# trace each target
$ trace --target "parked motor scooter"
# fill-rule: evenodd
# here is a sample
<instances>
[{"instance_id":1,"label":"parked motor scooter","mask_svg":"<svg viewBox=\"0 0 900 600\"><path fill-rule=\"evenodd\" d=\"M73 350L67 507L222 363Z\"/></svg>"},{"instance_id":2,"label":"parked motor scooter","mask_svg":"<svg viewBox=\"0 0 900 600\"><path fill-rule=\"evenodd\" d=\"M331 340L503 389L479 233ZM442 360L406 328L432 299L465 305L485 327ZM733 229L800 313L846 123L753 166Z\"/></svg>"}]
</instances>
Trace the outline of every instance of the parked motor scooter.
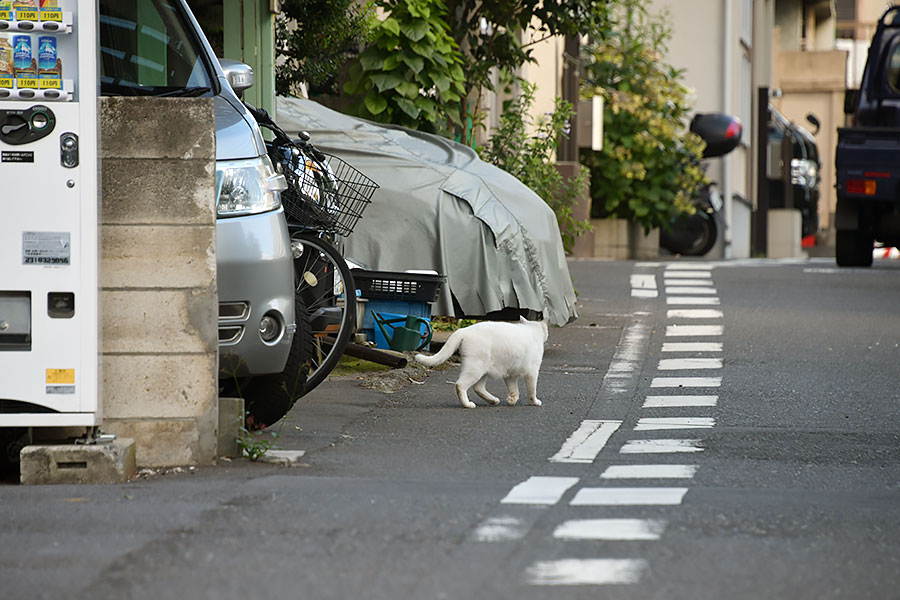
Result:
<instances>
[{"instance_id":1,"label":"parked motor scooter","mask_svg":"<svg viewBox=\"0 0 900 600\"><path fill-rule=\"evenodd\" d=\"M723 214L724 202L713 181L699 190L691 200L697 211L692 215L683 215L674 219L669 230L663 228L660 232L660 246L675 254L694 256L702 256L709 252L716 243L719 230L724 230L726 225ZM701 157L708 158L720 157L729 153L740 143L742 132L742 124L738 118L724 113L696 114L690 125L690 131L701 137L707 143Z\"/></svg>"}]
</instances>

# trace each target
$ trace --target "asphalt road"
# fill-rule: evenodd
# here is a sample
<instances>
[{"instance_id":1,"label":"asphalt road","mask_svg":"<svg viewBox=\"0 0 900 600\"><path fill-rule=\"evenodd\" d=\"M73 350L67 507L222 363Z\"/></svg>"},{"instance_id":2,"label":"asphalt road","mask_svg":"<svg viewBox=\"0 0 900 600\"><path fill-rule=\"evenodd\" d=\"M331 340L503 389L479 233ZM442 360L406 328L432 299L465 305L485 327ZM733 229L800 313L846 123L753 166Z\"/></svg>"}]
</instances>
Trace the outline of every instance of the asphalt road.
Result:
<instances>
[{"instance_id":1,"label":"asphalt road","mask_svg":"<svg viewBox=\"0 0 900 600\"><path fill-rule=\"evenodd\" d=\"M0 487L0 597L161 598L276 598L469 599L612 598L619 599L900 598L900 311L900 262L877 261L872 269L837 270L830 260L642 263L585 261L571 263L582 315L573 325L551 331L538 388L544 406L460 408L451 383L458 368L435 370L390 394L363 388L351 377L329 381L299 403L276 429L280 448L307 450L301 466L279 467L241 460L187 472L162 474L115 486ZM498 396L502 382L487 385Z\"/></svg>"}]
</instances>

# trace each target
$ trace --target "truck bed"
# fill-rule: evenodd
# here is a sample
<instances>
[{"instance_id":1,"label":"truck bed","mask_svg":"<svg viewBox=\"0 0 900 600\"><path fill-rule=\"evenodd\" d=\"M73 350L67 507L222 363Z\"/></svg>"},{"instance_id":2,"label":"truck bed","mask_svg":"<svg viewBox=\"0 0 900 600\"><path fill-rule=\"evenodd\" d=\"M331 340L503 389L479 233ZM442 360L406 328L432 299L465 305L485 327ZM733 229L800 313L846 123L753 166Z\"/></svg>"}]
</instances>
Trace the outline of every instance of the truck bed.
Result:
<instances>
[{"instance_id":1,"label":"truck bed","mask_svg":"<svg viewBox=\"0 0 900 600\"><path fill-rule=\"evenodd\" d=\"M840 197L852 198L880 202L900 202L900 128L866 127L838 128L838 141L836 157L837 192Z\"/></svg>"}]
</instances>

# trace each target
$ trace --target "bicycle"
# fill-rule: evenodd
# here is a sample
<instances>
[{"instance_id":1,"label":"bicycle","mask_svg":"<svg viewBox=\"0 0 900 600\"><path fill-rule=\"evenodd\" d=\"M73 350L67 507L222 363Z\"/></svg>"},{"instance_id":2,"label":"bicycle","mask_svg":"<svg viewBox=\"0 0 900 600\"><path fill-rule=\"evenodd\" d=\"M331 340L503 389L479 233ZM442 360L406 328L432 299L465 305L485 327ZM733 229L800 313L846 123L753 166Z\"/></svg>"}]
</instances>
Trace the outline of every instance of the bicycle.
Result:
<instances>
[{"instance_id":1,"label":"bicycle","mask_svg":"<svg viewBox=\"0 0 900 600\"><path fill-rule=\"evenodd\" d=\"M350 235L379 185L338 157L321 152L310 143L308 134L301 132L299 139L291 138L275 123L264 109L247 106L259 125L272 133L275 139L266 142L269 157L288 181L288 187L281 195L291 239L295 276L295 314L297 326L286 366L282 373L255 377L245 388L245 399L251 397L246 408L248 419L254 427L268 426L282 418L298 399L318 386L336 366L356 329L356 289L350 269L340 250L341 238Z\"/></svg>"}]
</instances>

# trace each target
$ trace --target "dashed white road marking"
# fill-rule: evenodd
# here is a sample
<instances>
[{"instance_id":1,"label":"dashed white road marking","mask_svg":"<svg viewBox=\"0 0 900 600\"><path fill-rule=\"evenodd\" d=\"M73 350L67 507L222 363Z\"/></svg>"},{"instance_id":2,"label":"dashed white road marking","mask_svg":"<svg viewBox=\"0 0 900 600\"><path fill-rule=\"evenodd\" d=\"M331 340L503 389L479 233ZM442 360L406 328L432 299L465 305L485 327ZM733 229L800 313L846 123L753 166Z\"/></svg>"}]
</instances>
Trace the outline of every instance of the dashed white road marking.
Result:
<instances>
[{"instance_id":1,"label":"dashed white road marking","mask_svg":"<svg viewBox=\"0 0 900 600\"><path fill-rule=\"evenodd\" d=\"M667 318L671 319L676 318L701 319L718 319L723 318L723 312L716 309L669 309L667 312Z\"/></svg>"},{"instance_id":2,"label":"dashed white road marking","mask_svg":"<svg viewBox=\"0 0 900 600\"><path fill-rule=\"evenodd\" d=\"M533 585L596 585L629 584L637 583L643 573L647 568L647 561L643 559L563 559L552 561L540 561L533 564L527 571L527 581Z\"/></svg>"},{"instance_id":3,"label":"dashed white road marking","mask_svg":"<svg viewBox=\"0 0 900 600\"><path fill-rule=\"evenodd\" d=\"M656 276L652 274L632 274L630 277L631 288L650 289L657 289Z\"/></svg>"},{"instance_id":4,"label":"dashed white road marking","mask_svg":"<svg viewBox=\"0 0 900 600\"><path fill-rule=\"evenodd\" d=\"M651 274L633 274L630 276L631 288L631 293L632 297L649 298L654 298L658 297L658 291L656 281L656 276Z\"/></svg>"},{"instance_id":5,"label":"dashed white road marking","mask_svg":"<svg viewBox=\"0 0 900 600\"><path fill-rule=\"evenodd\" d=\"M639 465L611 465L601 474L601 478L606 479L642 479L671 478L686 479L693 478L696 473L698 466L694 465L672 464L641 464Z\"/></svg>"},{"instance_id":6,"label":"dashed white road marking","mask_svg":"<svg viewBox=\"0 0 900 600\"><path fill-rule=\"evenodd\" d=\"M487 542L513 541L523 538L526 533L521 519L509 516L501 516L487 519L479 526L474 535L476 541Z\"/></svg>"},{"instance_id":7,"label":"dashed white road marking","mask_svg":"<svg viewBox=\"0 0 900 600\"><path fill-rule=\"evenodd\" d=\"M661 351L664 352L721 352L724 345L720 342L664 342Z\"/></svg>"},{"instance_id":8,"label":"dashed white road marking","mask_svg":"<svg viewBox=\"0 0 900 600\"><path fill-rule=\"evenodd\" d=\"M686 325L674 324L666 326L666 337L709 337L722 336L724 332L724 325Z\"/></svg>"},{"instance_id":9,"label":"dashed white road marking","mask_svg":"<svg viewBox=\"0 0 900 600\"><path fill-rule=\"evenodd\" d=\"M667 296L666 300L668 305L684 305L707 306L716 306L720 304L720 299L717 297L695 296Z\"/></svg>"},{"instance_id":10,"label":"dashed white road marking","mask_svg":"<svg viewBox=\"0 0 900 600\"><path fill-rule=\"evenodd\" d=\"M647 440L633 440L626 442L620 450L620 453L627 454L637 454L650 453L654 454L671 453L688 453L701 452L705 449L699 446L701 440L697 439L651 439Z\"/></svg>"},{"instance_id":11,"label":"dashed white road marking","mask_svg":"<svg viewBox=\"0 0 900 600\"><path fill-rule=\"evenodd\" d=\"M584 420L580 426L566 441L558 452L548 460L552 462L577 463L591 463L603 448L613 433L618 429L622 422L614 420Z\"/></svg>"},{"instance_id":12,"label":"dashed white road marking","mask_svg":"<svg viewBox=\"0 0 900 600\"><path fill-rule=\"evenodd\" d=\"M567 521L558 526L553 533L554 538L565 540L639 541L659 539L665 530L666 521L657 519L623 519L588 519Z\"/></svg>"},{"instance_id":13,"label":"dashed white road marking","mask_svg":"<svg viewBox=\"0 0 900 600\"><path fill-rule=\"evenodd\" d=\"M694 279L677 278L673 279L664 279L664 286L712 286L713 284L712 279Z\"/></svg>"},{"instance_id":14,"label":"dashed white road marking","mask_svg":"<svg viewBox=\"0 0 900 600\"><path fill-rule=\"evenodd\" d=\"M705 429L715 427L715 419L708 417L645 417L640 419L635 427L635 431L669 430L675 429Z\"/></svg>"},{"instance_id":15,"label":"dashed white road marking","mask_svg":"<svg viewBox=\"0 0 900 600\"><path fill-rule=\"evenodd\" d=\"M674 505L680 505L689 488L683 487L638 487L636 488L582 488L570 502L571 506L614 506Z\"/></svg>"},{"instance_id":16,"label":"dashed white road marking","mask_svg":"<svg viewBox=\"0 0 900 600\"><path fill-rule=\"evenodd\" d=\"M514 486L500 502L506 504L523 504L552 505L557 503L564 493L578 482L578 478L572 477L549 477L533 476L527 480Z\"/></svg>"},{"instance_id":17,"label":"dashed white road marking","mask_svg":"<svg viewBox=\"0 0 900 600\"><path fill-rule=\"evenodd\" d=\"M664 274L664 278L679 279L689 279L693 278L700 279L711 279L711 273L708 271L673 271L669 269Z\"/></svg>"},{"instance_id":18,"label":"dashed white road marking","mask_svg":"<svg viewBox=\"0 0 900 600\"><path fill-rule=\"evenodd\" d=\"M720 358L674 358L672 359L660 359L657 369L662 371L683 370L700 370L721 369L724 361Z\"/></svg>"},{"instance_id":19,"label":"dashed white road marking","mask_svg":"<svg viewBox=\"0 0 900 600\"><path fill-rule=\"evenodd\" d=\"M682 263L673 263L666 265L666 272L675 271L710 270L715 266L707 263L694 262L686 262Z\"/></svg>"},{"instance_id":20,"label":"dashed white road marking","mask_svg":"<svg viewBox=\"0 0 900 600\"><path fill-rule=\"evenodd\" d=\"M665 293L671 295L683 294L684 295L715 295L717 292L714 287L688 286L678 286L665 287Z\"/></svg>"},{"instance_id":21,"label":"dashed white road marking","mask_svg":"<svg viewBox=\"0 0 900 600\"><path fill-rule=\"evenodd\" d=\"M718 401L718 395L656 395L652 396L647 396L642 408L660 408L689 407L716 406Z\"/></svg>"},{"instance_id":22,"label":"dashed white road marking","mask_svg":"<svg viewBox=\"0 0 900 600\"><path fill-rule=\"evenodd\" d=\"M651 388L672 387L676 387L680 388L687 387L721 387L721 377L654 377L651 381Z\"/></svg>"}]
</instances>

